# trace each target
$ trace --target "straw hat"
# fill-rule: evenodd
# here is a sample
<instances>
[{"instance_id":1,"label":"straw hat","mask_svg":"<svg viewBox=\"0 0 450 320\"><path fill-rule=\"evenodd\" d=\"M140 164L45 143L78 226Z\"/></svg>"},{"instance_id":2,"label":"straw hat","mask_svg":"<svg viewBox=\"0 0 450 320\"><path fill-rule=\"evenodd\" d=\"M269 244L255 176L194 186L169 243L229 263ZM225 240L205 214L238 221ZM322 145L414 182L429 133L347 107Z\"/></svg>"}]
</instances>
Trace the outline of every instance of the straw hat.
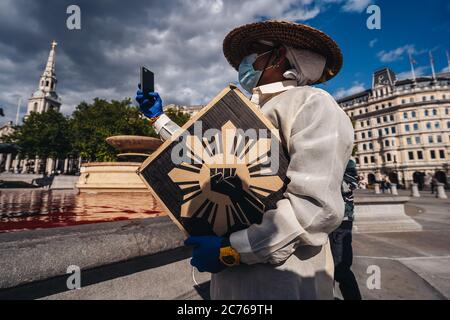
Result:
<instances>
[{"instance_id":1,"label":"straw hat","mask_svg":"<svg viewBox=\"0 0 450 320\"><path fill-rule=\"evenodd\" d=\"M223 44L223 51L226 58L232 67L238 70L239 65L243 58L248 55L255 52L255 44L261 41L269 41L278 44L283 44L295 48L311 50L325 57L327 62L322 77L315 84L324 82L334 77L340 70L342 66L343 60L341 51L336 42L323 32L309 26L288 21L283 21L270 20L243 25L234 29L225 38Z\"/></svg>"}]
</instances>

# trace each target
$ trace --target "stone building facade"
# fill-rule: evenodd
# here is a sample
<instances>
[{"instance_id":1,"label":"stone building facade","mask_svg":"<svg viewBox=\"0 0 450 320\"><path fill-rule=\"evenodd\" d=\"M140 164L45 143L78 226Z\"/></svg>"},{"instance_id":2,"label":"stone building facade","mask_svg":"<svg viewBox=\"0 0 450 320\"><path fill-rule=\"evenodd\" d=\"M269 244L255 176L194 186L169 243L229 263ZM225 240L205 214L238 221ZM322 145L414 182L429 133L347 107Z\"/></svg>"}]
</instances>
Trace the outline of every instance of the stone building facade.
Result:
<instances>
[{"instance_id":1,"label":"stone building facade","mask_svg":"<svg viewBox=\"0 0 450 320\"><path fill-rule=\"evenodd\" d=\"M357 166L360 174L369 185L386 177L392 182L408 187L413 182L419 183L419 188L430 184L434 176L437 181L448 185L448 181L450 158L450 73L442 73L435 76L401 80L397 80L394 72L388 68L384 68L375 72L373 76L372 88L338 100L338 102L354 123Z\"/></svg>"}]
</instances>

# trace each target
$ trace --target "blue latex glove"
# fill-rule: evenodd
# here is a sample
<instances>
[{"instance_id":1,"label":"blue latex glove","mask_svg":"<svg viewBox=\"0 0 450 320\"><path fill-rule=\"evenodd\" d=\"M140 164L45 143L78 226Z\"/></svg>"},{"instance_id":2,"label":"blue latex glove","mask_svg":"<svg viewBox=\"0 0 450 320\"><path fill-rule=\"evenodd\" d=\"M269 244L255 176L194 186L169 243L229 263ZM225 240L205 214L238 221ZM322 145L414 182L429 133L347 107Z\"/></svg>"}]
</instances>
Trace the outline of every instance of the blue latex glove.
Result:
<instances>
[{"instance_id":1,"label":"blue latex glove","mask_svg":"<svg viewBox=\"0 0 450 320\"><path fill-rule=\"evenodd\" d=\"M185 245L190 246L194 246L192 259L191 260L191 265L197 268L199 272L204 272L217 273L221 271L226 267L219 259L221 243L224 238L215 236L192 236L185 241Z\"/></svg>"},{"instance_id":2,"label":"blue latex glove","mask_svg":"<svg viewBox=\"0 0 450 320\"><path fill-rule=\"evenodd\" d=\"M139 103L140 109L140 110L145 116L149 118L153 118L163 114L162 104L162 100L157 92L151 92L147 94L151 97L151 99L147 99L144 95L143 91L141 89L141 85L139 84L135 99Z\"/></svg>"}]
</instances>

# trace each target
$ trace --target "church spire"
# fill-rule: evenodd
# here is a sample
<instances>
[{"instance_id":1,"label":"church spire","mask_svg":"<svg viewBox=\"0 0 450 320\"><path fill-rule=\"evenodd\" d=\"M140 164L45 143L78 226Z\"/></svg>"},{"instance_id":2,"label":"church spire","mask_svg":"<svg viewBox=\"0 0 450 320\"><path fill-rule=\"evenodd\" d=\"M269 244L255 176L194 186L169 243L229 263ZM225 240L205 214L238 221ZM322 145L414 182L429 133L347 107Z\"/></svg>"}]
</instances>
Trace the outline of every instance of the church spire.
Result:
<instances>
[{"instance_id":1,"label":"church spire","mask_svg":"<svg viewBox=\"0 0 450 320\"><path fill-rule=\"evenodd\" d=\"M57 42L55 41L53 41L51 45L51 49L49 55L46 66L43 76L49 77L53 77L55 73L55 57Z\"/></svg>"},{"instance_id":2,"label":"church spire","mask_svg":"<svg viewBox=\"0 0 450 320\"><path fill-rule=\"evenodd\" d=\"M28 105L27 116L32 112L38 112L38 113L47 111L50 109L60 110L61 101L56 92L57 78L56 80L55 68L56 48L57 44L55 40L51 43L51 47L45 69L40 78L39 83L38 89L32 95L28 101Z\"/></svg>"}]
</instances>

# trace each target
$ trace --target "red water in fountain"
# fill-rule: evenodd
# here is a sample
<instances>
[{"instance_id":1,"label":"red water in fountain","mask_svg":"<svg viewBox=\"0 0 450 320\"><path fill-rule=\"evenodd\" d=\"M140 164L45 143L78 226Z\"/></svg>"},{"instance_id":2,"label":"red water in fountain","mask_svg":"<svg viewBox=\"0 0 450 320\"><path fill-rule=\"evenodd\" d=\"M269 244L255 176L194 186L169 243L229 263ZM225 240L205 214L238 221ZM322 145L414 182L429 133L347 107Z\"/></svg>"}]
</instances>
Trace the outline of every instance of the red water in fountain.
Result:
<instances>
[{"instance_id":1,"label":"red water in fountain","mask_svg":"<svg viewBox=\"0 0 450 320\"><path fill-rule=\"evenodd\" d=\"M153 217L163 215L162 210L158 205L155 199L148 193L123 193L77 194L71 191L64 191L26 190L22 191L12 190L1 190L0 195L0 232L6 232L76 225Z\"/></svg>"}]
</instances>

